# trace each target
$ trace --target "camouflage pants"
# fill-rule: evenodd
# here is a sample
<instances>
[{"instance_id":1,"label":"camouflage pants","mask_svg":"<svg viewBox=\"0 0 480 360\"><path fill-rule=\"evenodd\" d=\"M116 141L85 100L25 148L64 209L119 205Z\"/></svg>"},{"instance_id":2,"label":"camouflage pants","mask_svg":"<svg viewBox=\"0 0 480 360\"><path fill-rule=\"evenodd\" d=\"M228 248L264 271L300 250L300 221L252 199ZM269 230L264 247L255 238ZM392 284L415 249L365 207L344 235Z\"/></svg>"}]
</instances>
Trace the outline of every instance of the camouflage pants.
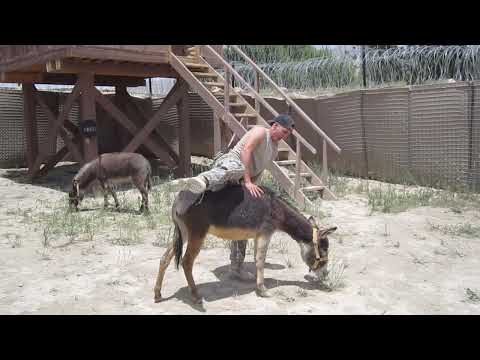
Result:
<instances>
[{"instance_id":1,"label":"camouflage pants","mask_svg":"<svg viewBox=\"0 0 480 360\"><path fill-rule=\"evenodd\" d=\"M230 257L231 262L232 266L239 267L244 261L246 252L247 242L249 240L238 240L236 241L230 241L231 244L230 247L231 252Z\"/></svg>"},{"instance_id":2,"label":"camouflage pants","mask_svg":"<svg viewBox=\"0 0 480 360\"><path fill-rule=\"evenodd\" d=\"M199 174L204 177L208 180L208 185L207 189L213 191L219 191L228 184L234 183L238 183L243 177L245 168L242 162L238 159L228 154L224 154L215 160L210 170Z\"/></svg>"},{"instance_id":3,"label":"camouflage pants","mask_svg":"<svg viewBox=\"0 0 480 360\"><path fill-rule=\"evenodd\" d=\"M245 168L242 162L235 157L230 155L228 153L222 155L215 160L210 170L199 174L208 180L207 190L218 191L229 184L238 184L244 175ZM261 178L263 173L261 173L252 178L252 182L257 183Z\"/></svg>"}]
</instances>

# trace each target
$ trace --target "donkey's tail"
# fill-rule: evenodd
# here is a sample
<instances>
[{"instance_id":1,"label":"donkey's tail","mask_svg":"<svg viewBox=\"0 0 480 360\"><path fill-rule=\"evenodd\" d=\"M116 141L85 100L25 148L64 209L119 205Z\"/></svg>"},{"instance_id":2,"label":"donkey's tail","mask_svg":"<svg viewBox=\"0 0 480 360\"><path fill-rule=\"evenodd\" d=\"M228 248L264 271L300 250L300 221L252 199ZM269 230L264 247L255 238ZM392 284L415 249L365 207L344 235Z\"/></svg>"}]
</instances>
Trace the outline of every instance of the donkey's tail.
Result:
<instances>
[{"instance_id":1,"label":"donkey's tail","mask_svg":"<svg viewBox=\"0 0 480 360\"><path fill-rule=\"evenodd\" d=\"M180 199L176 198L172 206L172 210L171 214L174 225L174 233L173 238L175 254L175 265L178 270L182 257L183 245L184 240L182 234L187 234L184 223L181 218L178 217L178 213L177 209L179 200ZM189 235L184 235L187 236Z\"/></svg>"},{"instance_id":2,"label":"donkey's tail","mask_svg":"<svg viewBox=\"0 0 480 360\"><path fill-rule=\"evenodd\" d=\"M183 241L182 234L180 230L180 228L176 221L174 221L175 228L174 231L174 239L175 259L175 263L176 269L178 269L182 258L183 246Z\"/></svg>"}]
</instances>

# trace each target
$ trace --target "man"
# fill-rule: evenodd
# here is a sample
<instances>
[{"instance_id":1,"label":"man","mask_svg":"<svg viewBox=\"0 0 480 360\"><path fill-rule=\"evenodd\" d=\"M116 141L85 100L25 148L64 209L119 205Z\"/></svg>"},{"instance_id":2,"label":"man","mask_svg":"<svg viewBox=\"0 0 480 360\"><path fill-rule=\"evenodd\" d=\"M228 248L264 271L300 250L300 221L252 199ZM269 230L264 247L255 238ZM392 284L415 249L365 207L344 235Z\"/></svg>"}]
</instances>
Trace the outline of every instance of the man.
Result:
<instances>
[{"instance_id":1,"label":"man","mask_svg":"<svg viewBox=\"0 0 480 360\"><path fill-rule=\"evenodd\" d=\"M210 170L202 173L195 177L176 180L172 182L173 187L179 190L188 190L199 195L207 190L216 191L220 190L228 184L242 183L254 197L260 197L263 193L262 189L256 185L259 181L263 172L270 162L276 159L278 151L278 142L287 138L294 129L294 121L289 115L281 114L276 117L270 122L271 126L269 129L261 126L256 126L249 130L230 151L217 159ZM247 244L247 240L231 241L231 277L242 280L250 280L255 279L253 275L242 270Z\"/></svg>"}]
</instances>

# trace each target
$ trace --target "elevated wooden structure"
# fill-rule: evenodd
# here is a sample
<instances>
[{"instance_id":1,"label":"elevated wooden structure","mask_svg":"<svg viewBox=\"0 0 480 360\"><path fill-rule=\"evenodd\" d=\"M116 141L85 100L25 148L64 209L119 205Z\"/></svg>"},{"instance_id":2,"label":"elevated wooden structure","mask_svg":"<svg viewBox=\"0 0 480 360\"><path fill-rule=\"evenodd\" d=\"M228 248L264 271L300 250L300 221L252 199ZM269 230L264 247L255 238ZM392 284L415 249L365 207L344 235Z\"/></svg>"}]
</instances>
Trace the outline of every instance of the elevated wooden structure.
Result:
<instances>
[{"instance_id":1,"label":"elevated wooden structure","mask_svg":"<svg viewBox=\"0 0 480 360\"><path fill-rule=\"evenodd\" d=\"M214 111L214 142L216 151L232 145L254 124L268 125L267 121L278 114L258 93L260 77L280 93L288 104L293 114L302 117L323 140L323 171L327 174L326 147L331 146L336 152L341 150L262 70L237 47L232 47L257 71L256 84L252 87L222 57L222 46L196 45L155 45L149 46L123 45L26 45L22 46L0 46L0 82L13 82L22 83L24 98L24 121L27 144L26 155L30 179L43 175L69 153L80 164L98 157L98 147L96 133L96 105L100 106L132 134L132 140L122 151L135 151L142 145L146 146L155 156L167 165L177 169L177 176L190 176L190 140L188 90L196 91ZM278 159L270 165L269 170L285 190L301 204L306 205L310 203L309 194L319 194L328 198L336 198L320 179L301 159L302 146L312 152L317 152L297 131L293 132L296 142L295 150L283 141L280 146ZM139 109L139 114L145 121L143 128L139 128L117 104L130 101L126 86L144 86L146 77L176 78L176 84L154 114L149 118ZM55 143L59 134L66 145L51 158L45 152L39 151L35 117L35 106L40 107L50 119L52 126L49 130L47 150ZM179 152L175 152L156 130L162 115L176 105L179 117ZM54 84L75 85L59 113L50 108L36 89L35 84ZM255 107L250 106L246 100L231 87L231 76L251 90L255 97ZM75 100L80 101L80 124L78 128L68 120L68 114ZM113 102L99 92L94 86L115 86L117 101ZM261 105L268 111L271 117L264 119L260 114ZM223 94L225 100L222 104L215 95ZM223 76L218 72L223 67Z\"/></svg>"}]
</instances>

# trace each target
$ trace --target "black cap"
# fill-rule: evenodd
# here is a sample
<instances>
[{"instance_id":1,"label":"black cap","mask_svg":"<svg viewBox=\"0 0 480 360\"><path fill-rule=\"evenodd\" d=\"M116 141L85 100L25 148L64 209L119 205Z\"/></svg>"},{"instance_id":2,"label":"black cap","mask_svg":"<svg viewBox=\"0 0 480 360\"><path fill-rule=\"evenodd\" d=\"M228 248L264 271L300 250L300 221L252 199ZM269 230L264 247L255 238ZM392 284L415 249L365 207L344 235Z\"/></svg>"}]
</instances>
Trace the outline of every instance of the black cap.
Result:
<instances>
[{"instance_id":1,"label":"black cap","mask_svg":"<svg viewBox=\"0 0 480 360\"><path fill-rule=\"evenodd\" d=\"M276 122L277 123L282 126L288 129L292 129L293 130L295 126L293 118L289 115L285 114L280 114L270 121L270 125L271 125Z\"/></svg>"}]
</instances>

